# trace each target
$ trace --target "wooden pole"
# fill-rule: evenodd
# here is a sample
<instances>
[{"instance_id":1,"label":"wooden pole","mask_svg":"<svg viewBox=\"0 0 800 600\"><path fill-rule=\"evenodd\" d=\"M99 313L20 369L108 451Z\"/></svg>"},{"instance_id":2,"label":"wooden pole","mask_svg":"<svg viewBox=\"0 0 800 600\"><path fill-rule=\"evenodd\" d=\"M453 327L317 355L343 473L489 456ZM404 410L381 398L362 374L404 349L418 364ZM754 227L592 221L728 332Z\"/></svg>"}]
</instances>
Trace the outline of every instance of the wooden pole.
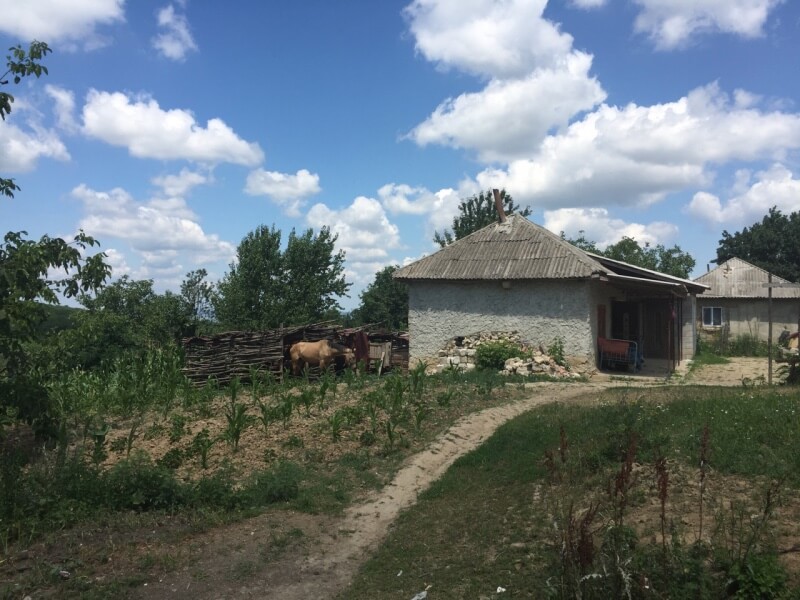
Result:
<instances>
[{"instance_id":1,"label":"wooden pole","mask_svg":"<svg viewBox=\"0 0 800 600\"><path fill-rule=\"evenodd\" d=\"M772 325L773 327L772 318L772 273L768 273L768 283L770 284L768 287L768 385L772 386Z\"/></svg>"}]
</instances>

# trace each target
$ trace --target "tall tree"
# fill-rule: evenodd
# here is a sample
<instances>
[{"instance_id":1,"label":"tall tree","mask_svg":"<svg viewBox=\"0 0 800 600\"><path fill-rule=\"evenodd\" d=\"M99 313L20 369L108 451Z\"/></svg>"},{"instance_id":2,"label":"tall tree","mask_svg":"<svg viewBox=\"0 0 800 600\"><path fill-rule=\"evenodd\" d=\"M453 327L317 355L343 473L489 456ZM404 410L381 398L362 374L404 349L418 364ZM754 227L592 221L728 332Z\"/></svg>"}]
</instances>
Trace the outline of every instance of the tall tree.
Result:
<instances>
[{"instance_id":1,"label":"tall tree","mask_svg":"<svg viewBox=\"0 0 800 600\"><path fill-rule=\"evenodd\" d=\"M81 231L71 242L46 236L37 241L25 239L26 232L8 232L0 246L0 418L7 407L13 407L19 416L30 421L43 418L47 409L47 393L29 370L29 357L25 345L34 335L37 326L45 317L39 303L59 304L59 296L70 298L82 293L99 289L110 274L110 267L104 262L105 254L99 253L84 258L84 252L98 243ZM66 273L60 277L52 275L59 272Z\"/></svg>"},{"instance_id":2,"label":"tall tree","mask_svg":"<svg viewBox=\"0 0 800 600\"><path fill-rule=\"evenodd\" d=\"M79 302L87 309L75 314L76 327L59 333L58 342L62 348L69 348L68 355L57 359L66 368L92 368L105 361L130 352L138 352L154 346L161 346L177 342L191 331L189 308L181 297L169 291L162 295L154 292L152 280L132 280L126 274L92 296L82 295Z\"/></svg>"},{"instance_id":3,"label":"tall tree","mask_svg":"<svg viewBox=\"0 0 800 600\"><path fill-rule=\"evenodd\" d=\"M731 258L736 257L751 263L789 281L800 282L800 212L793 212L788 215L783 214L777 207L772 207L761 221L732 234L725 230L719 243L715 263L720 264Z\"/></svg>"},{"instance_id":4,"label":"tall tree","mask_svg":"<svg viewBox=\"0 0 800 600\"><path fill-rule=\"evenodd\" d=\"M605 257L685 279L689 277L696 263L693 257L688 253L683 251L677 244L668 249L660 243L654 247L647 243L642 246L633 238L625 236L618 242L608 246L604 251L597 248L596 243L587 239L581 230L579 237L575 239L566 238L565 234L561 232L561 237L570 243L585 251L601 255Z\"/></svg>"},{"instance_id":5,"label":"tall tree","mask_svg":"<svg viewBox=\"0 0 800 600\"><path fill-rule=\"evenodd\" d=\"M39 303L59 304L59 297L72 298L83 292L98 290L110 274L110 267L105 261L106 255L102 253L86 256L85 251L98 244L95 239L81 231L70 241L45 235L37 241L26 239L27 231L11 232L6 233L0 246L0 428L10 408L18 417L37 425L41 429L47 429L49 401L48 392L37 375L30 369L30 358L26 343L33 338L36 328L45 317ZM26 51L19 45L10 49L11 54L7 56L7 70L0 78L0 86L9 85L9 76L15 85L24 78L32 75L38 78L48 69L39 62L51 51L47 44L34 40ZM14 96L3 89L0 93L0 117L4 121L11 111ZM14 193L20 189L13 179L0 177L0 196L14 197Z\"/></svg>"},{"instance_id":6,"label":"tall tree","mask_svg":"<svg viewBox=\"0 0 800 600\"><path fill-rule=\"evenodd\" d=\"M33 41L26 52L20 45L10 48L11 54L7 56L7 71L0 78L0 85L4 86L9 84L9 75L13 80L13 84L19 84L24 77L33 75L38 79L43 73L47 75L48 71L40 62L51 50L46 43ZM8 92L0 91L0 117L5 122L6 116L11 112L14 96ZM13 198L14 192L21 190L12 178L0 178L0 194Z\"/></svg>"},{"instance_id":7,"label":"tall tree","mask_svg":"<svg viewBox=\"0 0 800 600\"><path fill-rule=\"evenodd\" d=\"M461 201L459 205L459 214L453 219L452 231L446 230L434 233L434 241L442 248L498 220L499 217L491 189ZM509 215L516 212L525 218L531 213L529 206L522 210L513 201L511 195L502 190L500 196L505 214Z\"/></svg>"},{"instance_id":8,"label":"tall tree","mask_svg":"<svg viewBox=\"0 0 800 600\"><path fill-rule=\"evenodd\" d=\"M567 238L565 232L561 230L560 235L561 239L566 241L580 249L586 252L590 252L596 254L602 254L602 251L597 247L595 242L586 238L584 230L580 230L578 238Z\"/></svg>"},{"instance_id":9,"label":"tall tree","mask_svg":"<svg viewBox=\"0 0 800 600\"><path fill-rule=\"evenodd\" d=\"M405 284L393 278L393 273L400 267L396 265L390 265L375 274L374 280L360 294L361 304L355 311L353 316L359 324L376 323L382 323L388 328L394 330L408 328L408 289Z\"/></svg>"},{"instance_id":10,"label":"tall tree","mask_svg":"<svg viewBox=\"0 0 800 600\"><path fill-rule=\"evenodd\" d=\"M351 285L344 279L344 252L334 252L336 237L324 226L316 236L310 229L300 235L292 230L285 251L281 251L281 231L261 225L245 237L237 249L237 262L230 265L230 270L219 284L214 306L218 321L223 327L247 329L269 329L282 325L305 323L322 318L332 310L340 307L336 298L345 294Z\"/></svg>"},{"instance_id":11,"label":"tall tree","mask_svg":"<svg viewBox=\"0 0 800 600\"><path fill-rule=\"evenodd\" d=\"M658 270L658 256L656 248L652 248L647 242L642 246L633 238L625 236L621 240L614 244L609 245L602 253L606 257L653 270Z\"/></svg>"},{"instance_id":12,"label":"tall tree","mask_svg":"<svg viewBox=\"0 0 800 600\"><path fill-rule=\"evenodd\" d=\"M346 294L350 286L346 281L344 275L344 251L335 251L336 235L332 235L329 228L323 227L316 236L311 228L299 235L293 229L290 233L287 245L282 258L283 266L283 322L297 324L318 321L341 307L336 298Z\"/></svg>"},{"instance_id":13,"label":"tall tree","mask_svg":"<svg viewBox=\"0 0 800 600\"><path fill-rule=\"evenodd\" d=\"M188 272L180 288L180 293L189 315L191 330L191 335L198 335L202 323L208 323L214 318L214 313L212 301L214 293L213 285L206 281L207 272L204 268Z\"/></svg>"},{"instance_id":14,"label":"tall tree","mask_svg":"<svg viewBox=\"0 0 800 600\"><path fill-rule=\"evenodd\" d=\"M282 315L282 269L281 236L280 230L261 225L244 237L237 248L237 262L230 264L230 270L218 284L218 293L213 301L217 319L223 327L255 330L270 328L280 323Z\"/></svg>"}]
</instances>

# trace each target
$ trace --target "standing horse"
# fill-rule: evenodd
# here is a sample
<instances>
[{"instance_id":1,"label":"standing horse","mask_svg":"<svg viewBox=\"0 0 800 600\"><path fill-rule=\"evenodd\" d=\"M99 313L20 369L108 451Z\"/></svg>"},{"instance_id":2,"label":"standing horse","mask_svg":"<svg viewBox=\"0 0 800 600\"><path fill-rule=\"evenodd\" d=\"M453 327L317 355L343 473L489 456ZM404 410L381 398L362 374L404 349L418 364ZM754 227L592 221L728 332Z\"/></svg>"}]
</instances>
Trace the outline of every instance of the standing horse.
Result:
<instances>
[{"instance_id":1,"label":"standing horse","mask_svg":"<svg viewBox=\"0 0 800 600\"><path fill-rule=\"evenodd\" d=\"M289 352L292 365L293 374L296 376L300 374L305 365L314 366L319 366L320 371L324 371L334 361L337 356L344 356L347 366L352 367L355 365L355 355L352 349L340 344L331 342L327 340L322 340L314 342L298 342L292 345Z\"/></svg>"}]
</instances>

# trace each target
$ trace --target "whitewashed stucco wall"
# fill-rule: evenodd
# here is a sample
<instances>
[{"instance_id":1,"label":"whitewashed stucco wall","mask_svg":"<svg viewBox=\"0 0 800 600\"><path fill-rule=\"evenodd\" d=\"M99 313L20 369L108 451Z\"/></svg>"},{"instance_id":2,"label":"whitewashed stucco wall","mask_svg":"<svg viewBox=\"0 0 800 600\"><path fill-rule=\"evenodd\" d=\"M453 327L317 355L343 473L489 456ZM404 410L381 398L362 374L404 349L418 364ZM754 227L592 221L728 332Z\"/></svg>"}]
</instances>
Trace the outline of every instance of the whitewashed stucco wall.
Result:
<instances>
[{"instance_id":1,"label":"whitewashed stucco wall","mask_svg":"<svg viewBox=\"0 0 800 600\"><path fill-rule=\"evenodd\" d=\"M753 335L767 342L769 325L769 312L767 299L736 299L704 298L700 296L697 300L698 306L696 316L698 328L706 335L715 333L715 328L707 328L702 326L702 307L722 307L722 322L729 326L730 335L734 336L747 335ZM800 300L792 299L773 299L772 311L773 333L774 342L785 325L790 331L798 331L798 315L800 311Z\"/></svg>"},{"instance_id":2,"label":"whitewashed stucco wall","mask_svg":"<svg viewBox=\"0 0 800 600\"><path fill-rule=\"evenodd\" d=\"M522 281L514 280L509 289L503 289L499 281L452 282L440 281L409 281L409 313L410 363L435 357L449 339L482 331L518 331L524 341L548 346L557 336L563 340L565 356L593 360L594 353L588 281Z\"/></svg>"},{"instance_id":3,"label":"whitewashed stucco wall","mask_svg":"<svg viewBox=\"0 0 800 600\"><path fill-rule=\"evenodd\" d=\"M681 313L682 317L681 330L681 360L689 360L693 359L696 349L696 342L697 302L697 297L691 294L682 300L682 308Z\"/></svg>"}]
</instances>

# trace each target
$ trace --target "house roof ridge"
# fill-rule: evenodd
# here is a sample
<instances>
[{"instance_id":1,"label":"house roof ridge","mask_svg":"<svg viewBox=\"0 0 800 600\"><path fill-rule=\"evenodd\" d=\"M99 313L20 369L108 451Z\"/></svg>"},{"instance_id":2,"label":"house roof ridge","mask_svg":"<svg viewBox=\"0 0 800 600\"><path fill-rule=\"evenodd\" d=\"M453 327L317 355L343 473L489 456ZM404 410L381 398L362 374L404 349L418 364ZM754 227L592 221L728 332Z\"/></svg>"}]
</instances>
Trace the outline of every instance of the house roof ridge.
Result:
<instances>
[{"instance_id":1,"label":"house roof ridge","mask_svg":"<svg viewBox=\"0 0 800 600\"><path fill-rule=\"evenodd\" d=\"M456 280L473 279L547 279L588 278L592 273L604 270L601 264L581 250L542 226L517 213L511 213L503 223L494 222L398 270L394 276L400 279L452 279ZM486 246L478 249L479 244Z\"/></svg>"}]
</instances>

